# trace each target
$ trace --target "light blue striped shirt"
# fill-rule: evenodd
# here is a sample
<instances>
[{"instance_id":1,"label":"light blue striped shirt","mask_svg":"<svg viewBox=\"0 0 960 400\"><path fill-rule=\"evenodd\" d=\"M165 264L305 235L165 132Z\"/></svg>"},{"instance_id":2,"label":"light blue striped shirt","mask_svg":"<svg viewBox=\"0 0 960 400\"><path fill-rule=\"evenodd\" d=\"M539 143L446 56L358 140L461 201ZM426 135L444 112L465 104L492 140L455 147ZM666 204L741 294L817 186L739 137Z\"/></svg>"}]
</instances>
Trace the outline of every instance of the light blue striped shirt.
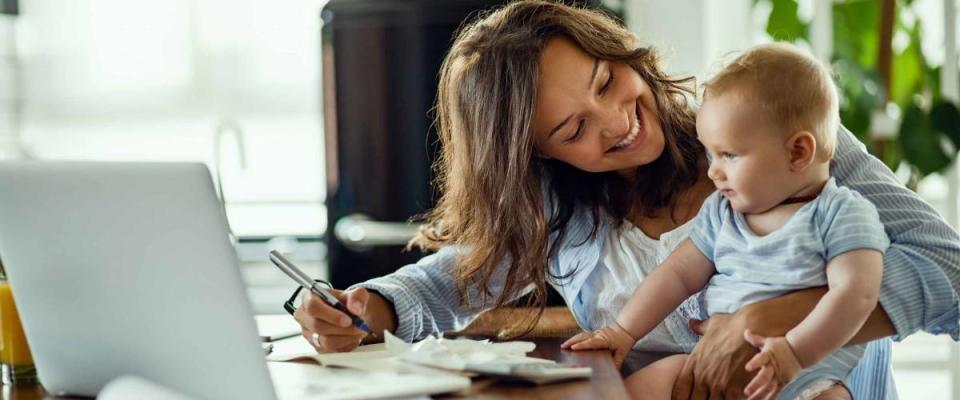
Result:
<instances>
[{"instance_id":1,"label":"light blue striped shirt","mask_svg":"<svg viewBox=\"0 0 960 400\"><path fill-rule=\"evenodd\" d=\"M826 267L830 260L848 251L859 249L886 251L889 242L874 206L859 194L847 188L837 186L832 177L826 183L817 198L803 205L793 213L783 226L763 236L757 236L749 226L744 215L732 208L728 199L716 192L705 201L696 219L689 237L696 247L714 264L716 271L700 296L702 306L709 315L735 312L745 305L783 295L796 290L827 285ZM812 383L820 381L843 381L859 362L867 346L863 344L839 348L820 362L800 372L794 380L785 387L778 398L793 399Z\"/></svg>"},{"instance_id":2,"label":"light blue striped shirt","mask_svg":"<svg viewBox=\"0 0 960 400\"><path fill-rule=\"evenodd\" d=\"M850 132L842 127L831 171L838 184L858 191L876 207L891 243L884 256L884 274L879 301L897 329L896 340L922 329L933 334L949 334L957 341L960 325L957 292L960 287L960 238L933 208L903 186L880 161L866 153L865 148ZM393 303L398 323L395 335L406 340L416 340L435 333L462 328L490 304L461 305L454 280L453 267L458 252L463 249L447 247L391 274L356 285L376 291ZM602 260L604 238L610 226L610 220L601 220L596 236L591 237L590 211L582 208L575 212L567 227L567 236L559 245L557 257L550 261L551 272L559 277L570 273L569 278L552 284L563 297L581 326L588 330L600 328L584 324L592 310L584 308L584 304L595 304L583 298L584 284ZM890 371L890 338L870 342L863 360L846 383L857 399L895 399L896 395ZM678 341L697 339L686 327L687 318L705 316L694 301L687 301L668 317L667 324L675 335L682 330L688 335ZM490 287L495 293L499 290L510 260L504 260Z\"/></svg>"},{"instance_id":3,"label":"light blue striped shirt","mask_svg":"<svg viewBox=\"0 0 960 400\"><path fill-rule=\"evenodd\" d=\"M824 186L818 197L800 207L781 228L762 236L754 234L742 213L735 211L728 200L717 191L704 202L689 237L696 247L714 264L716 272L707 285L701 298L708 315L719 313L734 313L745 305L783 295L792 291L827 285L826 264L833 258L848 251L858 249L874 249L884 253L889 243L875 208L857 193L845 187L838 187L832 177Z\"/></svg>"}]
</instances>

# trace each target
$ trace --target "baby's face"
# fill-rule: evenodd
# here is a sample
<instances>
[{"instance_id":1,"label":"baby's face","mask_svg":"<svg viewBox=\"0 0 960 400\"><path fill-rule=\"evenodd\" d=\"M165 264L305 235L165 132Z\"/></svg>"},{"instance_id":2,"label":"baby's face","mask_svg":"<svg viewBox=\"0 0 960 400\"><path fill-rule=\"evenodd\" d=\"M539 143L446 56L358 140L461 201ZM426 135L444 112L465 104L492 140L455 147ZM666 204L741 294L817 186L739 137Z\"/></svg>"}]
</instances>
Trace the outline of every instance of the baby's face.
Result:
<instances>
[{"instance_id":1,"label":"baby's face","mask_svg":"<svg viewBox=\"0 0 960 400\"><path fill-rule=\"evenodd\" d=\"M697 117L698 137L712 158L708 174L720 192L728 199L735 210L747 214L764 212L776 206L791 195L794 186L790 181L795 177L791 174L786 138L772 122L767 119L757 107L732 91L708 98L704 100Z\"/></svg>"}]
</instances>

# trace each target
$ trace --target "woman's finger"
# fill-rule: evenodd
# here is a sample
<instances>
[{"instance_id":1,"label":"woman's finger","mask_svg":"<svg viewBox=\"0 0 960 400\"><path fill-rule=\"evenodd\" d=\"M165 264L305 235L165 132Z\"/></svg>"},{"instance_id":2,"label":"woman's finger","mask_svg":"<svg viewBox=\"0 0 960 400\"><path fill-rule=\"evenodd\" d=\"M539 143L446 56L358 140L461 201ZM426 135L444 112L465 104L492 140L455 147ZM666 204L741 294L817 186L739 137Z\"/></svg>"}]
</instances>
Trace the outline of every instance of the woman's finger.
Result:
<instances>
[{"instance_id":1,"label":"woman's finger","mask_svg":"<svg viewBox=\"0 0 960 400\"><path fill-rule=\"evenodd\" d=\"M317 295L310 293L304 293L301 306L305 313L313 318L322 320L334 325L344 327L349 327L352 323L351 319L344 313L330 306Z\"/></svg>"},{"instance_id":2,"label":"woman's finger","mask_svg":"<svg viewBox=\"0 0 960 400\"><path fill-rule=\"evenodd\" d=\"M343 327L331 324L326 321L314 318L306 313L302 308L298 308L294 314L294 318L303 329L323 335L363 335L364 333L357 328L352 326L347 327Z\"/></svg>"},{"instance_id":3,"label":"woman's finger","mask_svg":"<svg viewBox=\"0 0 960 400\"><path fill-rule=\"evenodd\" d=\"M365 288L359 287L343 293L345 296L344 302L349 310L356 315L360 315L364 314L369 298L369 293Z\"/></svg>"},{"instance_id":4,"label":"woman's finger","mask_svg":"<svg viewBox=\"0 0 960 400\"><path fill-rule=\"evenodd\" d=\"M359 346L360 341L357 336L320 336L319 341L323 347L329 351L336 352L344 352L351 351Z\"/></svg>"},{"instance_id":5,"label":"woman's finger","mask_svg":"<svg viewBox=\"0 0 960 400\"><path fill-rule=\"evenodd\" d=\"M693 319L688 319L688 326L693 332L699 336L703 336L705 334L707 327L709 323L709 319L705 320Z\"/></svg>"},{"instance_id":6,"label":"woman's finger","mask_svg":"<svg viewBox=\"0 0 960 400\"><path fill-rule=\"evenodd\" d=\"M695 366L696 358L693 356L688 357L675 381L671 396L671 400L689 400L694 381L693 373Z\"/></svg>"}]
</instances>

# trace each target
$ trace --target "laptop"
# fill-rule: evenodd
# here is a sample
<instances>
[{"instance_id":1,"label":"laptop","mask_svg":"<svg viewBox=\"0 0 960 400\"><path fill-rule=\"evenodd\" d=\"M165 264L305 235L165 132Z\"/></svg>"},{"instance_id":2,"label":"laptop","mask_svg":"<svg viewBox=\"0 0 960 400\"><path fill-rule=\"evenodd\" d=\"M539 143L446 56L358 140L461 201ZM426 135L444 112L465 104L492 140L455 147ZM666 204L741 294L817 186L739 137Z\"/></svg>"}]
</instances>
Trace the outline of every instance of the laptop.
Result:
<instances>
[{"instance_id":1,"label":"laptop","mask_svg":"<svg viewBox=\"0 0 960 400\"><path fill-rule=\"evenodd\" d=\"M208 169L201 163L41 162L0 162L0 251L42 383L49 393L94 396L108 382L121 375L136 375L199 399L272 399L276 398L234 251L229 240L224 211L215 194Z\"/></svg>"}]
</instances>

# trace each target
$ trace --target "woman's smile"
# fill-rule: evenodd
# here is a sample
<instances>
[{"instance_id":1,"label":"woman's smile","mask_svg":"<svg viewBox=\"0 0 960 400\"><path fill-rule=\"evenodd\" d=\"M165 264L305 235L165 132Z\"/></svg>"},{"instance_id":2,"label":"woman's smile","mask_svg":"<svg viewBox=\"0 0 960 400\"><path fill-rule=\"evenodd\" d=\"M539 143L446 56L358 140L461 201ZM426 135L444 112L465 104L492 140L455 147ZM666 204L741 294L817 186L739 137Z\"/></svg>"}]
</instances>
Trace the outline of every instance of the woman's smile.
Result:
<instances>
[{"instance_id":1,"label":"woman's smile","mask_svg":"<svg viewBox=\"0 0 960 400\"><path fill-rule=\"evenodd\" d=\"M645 136L644 121L640 107L639 108L640 99L637 99L634 113L630 119L630 129L623 140L607 151L606 153L621 153L637 149L642 143Z\"/></svg>"}]
</instances>

